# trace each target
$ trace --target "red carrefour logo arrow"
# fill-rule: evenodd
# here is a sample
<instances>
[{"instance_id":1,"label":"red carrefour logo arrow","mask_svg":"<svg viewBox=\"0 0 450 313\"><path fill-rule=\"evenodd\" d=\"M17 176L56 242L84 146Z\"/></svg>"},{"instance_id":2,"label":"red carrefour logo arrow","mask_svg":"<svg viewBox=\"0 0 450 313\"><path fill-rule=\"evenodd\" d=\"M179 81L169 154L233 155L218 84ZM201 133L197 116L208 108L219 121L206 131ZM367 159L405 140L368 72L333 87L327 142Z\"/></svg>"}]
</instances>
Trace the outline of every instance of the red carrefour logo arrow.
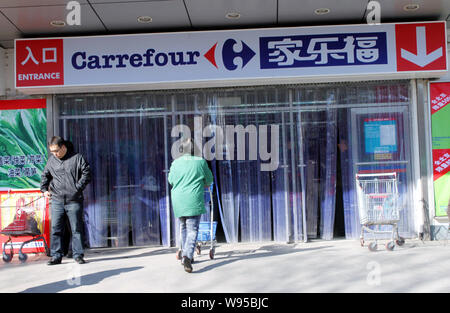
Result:
<instances>
[{"instance_id":1,"label":"red carrefour logo arrow","mask_svg":"<svg viewBox=\"0 0 450 313\"><path fill-rule=\"evenodd\" d=\"M204 57L213 65L217 68L218 68L217 63L216 65L215 55L215 51L217 44L216 42L204 55Z\"/></svg>"}]
</instances>

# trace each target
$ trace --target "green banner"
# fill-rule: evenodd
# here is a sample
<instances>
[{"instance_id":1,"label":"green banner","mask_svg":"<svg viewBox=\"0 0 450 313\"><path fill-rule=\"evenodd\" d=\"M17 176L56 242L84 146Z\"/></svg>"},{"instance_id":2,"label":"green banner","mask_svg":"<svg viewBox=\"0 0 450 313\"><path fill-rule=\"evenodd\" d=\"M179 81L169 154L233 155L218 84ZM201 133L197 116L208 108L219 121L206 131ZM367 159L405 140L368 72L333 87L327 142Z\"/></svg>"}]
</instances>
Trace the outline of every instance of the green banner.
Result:
<instances>
[{"instance_id":1,"label":"green banner","mask_svg":"<svg viewBox=\"0 0 450 313\"><path fill-rule=\"evenodd\" d=\"M47 160L46 136L47 130L46 108L45 99L29 99L25 100L8 100L0 101L0 189L20 189L39 188L41 176Z\"/></svg>"},{"instance_id":2,"label":"green banner","mask_svg":"<svg viewBox=\"0 0 450 313\"><path fill-rule=\"evenodd\" d=\"M435 210L436 216L447 216L447 209L450 204L450 129L449 125L450 119L450 82L432 82L430 86L431 125L432 137L433 171L435 206Z\"/></svg>"}]
</instances>

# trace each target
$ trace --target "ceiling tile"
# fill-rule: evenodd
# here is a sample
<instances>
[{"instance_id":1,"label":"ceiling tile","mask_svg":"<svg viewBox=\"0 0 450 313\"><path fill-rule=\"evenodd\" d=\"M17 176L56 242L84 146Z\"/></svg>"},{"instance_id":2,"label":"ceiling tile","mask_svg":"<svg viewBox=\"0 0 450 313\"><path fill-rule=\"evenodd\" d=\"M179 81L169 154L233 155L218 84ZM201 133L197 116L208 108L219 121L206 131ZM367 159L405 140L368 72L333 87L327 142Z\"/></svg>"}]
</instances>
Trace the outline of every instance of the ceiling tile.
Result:
<instances>
[{"instance_id":1,"label":"ceiling tile","mask_svg":"<svg viewBox=\"0 0 450 313\"><path fill-rule=\"evenodd\" d=\"M62 5L66 6L69 1L70 0L38 0L40 1L34 0L0 0L0 8L9 7L20 7L29 6L34 7L38 6L57 5ZM76 0L81 4L88 4L87 0Z\"/></svg>"},{"instance_id":2,"label":"ceiling tile","mask_svg":"<svg viewBox=\"0 0 450 313\"><path fill-rule=\"evenodd\" d=\"M175 1L162 1L115 3L105 3L91 4L108 30L113 31L139 30L152 29L179 28L189 28L191 25L182 0ZM136 20L140 16L149 16L153 19L151 23L141 23Z\"/></svg>"},{"instance_id":3,"label":"ceiling tile","mask_svg":"<svg viewBox=\"0 0 450 313\"><path fill-rule=\"evenodd\" d=\"M92 4L103 3L121 3L138 2L165 2L178 1L176 0L90 0L88 1Z\"/></svg>"},{"instance_id":4,"label":"ceiling tile","mask_svg":"<svg viewBox=\"0 0 450 313\"><path fill-rule=\"evenodd\" d=\"M0 10L24 35L47 34L61 33L59 34L73 33L94 32L105 31L104 27L89 5L81 5L81 25L67 25L64 27L54 27L49 24L53 20L61 20L66 21L67 14L70 12L65 6L46 6L34 7L12 8L4 8Z\"/></svg>"},{"instance_id":5,"label":"ceiling tile","mask_svg":"<svg viewBox=\"0 0 450 313\"><path fill-rule=\"evenodd\" d=\"M409 19L418 21L428 19L438 19L445 20L449 13L449 7L447 1L435 0L416 0L412 2L409 0L399 0L395 1L387 0L379 0L381 9L381 23L384 20L396 20ZM404 6L411 3L418 4L419 8L414 11L404 11ZM445 13L445 7L447 7L447 13Z\"/></svg>"},{"instance_id":6,"label":"ceiling tile","mask_svg":"<svg viewBox=\"0 0 450 313\"><path fill-rule=\"evenodd\" d=\"M279 0L279 5L278 20L279 24L296 24L301 25L316 24L318 23L324 25L338 22L349 23L361 23L363 19L366 8L367 2L358 0L341 0L337 1L333 0L305 0L301 1L295 0ZM314 13L315 9L326 8L330 9L329 14L318 15Z\"/></svg>"},{"instance_id":7,"label":"ceiling tile","mask_svg":"<svg viewBox=\"0 0 450 313\"><path fill-rule=\"evenodd\" d=\"M0 13L0 40L8 40L20 37L21 33L20 32L4 15Z\"/></svg>"},{"instance_id":8,"label":"ceiling tile","mask_svg":"<svg viewBox=\"0 0 450 313\"><path fill-rule=\"evenodd\" d=\"M264 25L271 26L276 25L277 19L277 1L275 0L217 0L185 0L189 15L191 19L193 27L232 27L239 26ZM226 18L225 15L232 12L241 14L240 19L231 20Z\"/></svg>"}]
</instances>

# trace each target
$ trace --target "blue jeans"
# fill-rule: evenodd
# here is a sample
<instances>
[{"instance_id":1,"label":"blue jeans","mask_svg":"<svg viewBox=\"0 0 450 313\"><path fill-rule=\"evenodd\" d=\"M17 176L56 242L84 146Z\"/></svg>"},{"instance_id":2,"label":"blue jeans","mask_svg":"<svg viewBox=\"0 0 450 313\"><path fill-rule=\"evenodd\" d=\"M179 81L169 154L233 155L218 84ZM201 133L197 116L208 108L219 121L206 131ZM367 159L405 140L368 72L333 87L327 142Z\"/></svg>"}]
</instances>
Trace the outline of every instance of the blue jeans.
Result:
<instances>
[{"instance_id":1,"label":"blue jeans","mask_svg":"<svg viewBox=\"0 0 450 313\"><path fill-rule=\"evenodd\" d=\"M196 216L182 217L179 218L181 228L180 226L181 237L181 241L182 257L186 257L192 260L193 258L197 237L198 231L201 215Z\"/></svg>"},{"instance_id":2,"label":"blue jeans","mask_svg":"<svg viewBox=\"0 0 450 313\"><path fill-rule=\"evenodd\" d=\"M67 214L71 228L72 234L72 245L73 257L75 258L79 256L83 257L84 255L83 236L82 238L83 230L83 223L82 219L83 207L83 203L74 201L65 203L61 201L53 200L52 199L51 204L51 257L61 259L63 256L63 248L62 246L64 229L65 225L64 214Z\"/></svg>"}]
</instances>

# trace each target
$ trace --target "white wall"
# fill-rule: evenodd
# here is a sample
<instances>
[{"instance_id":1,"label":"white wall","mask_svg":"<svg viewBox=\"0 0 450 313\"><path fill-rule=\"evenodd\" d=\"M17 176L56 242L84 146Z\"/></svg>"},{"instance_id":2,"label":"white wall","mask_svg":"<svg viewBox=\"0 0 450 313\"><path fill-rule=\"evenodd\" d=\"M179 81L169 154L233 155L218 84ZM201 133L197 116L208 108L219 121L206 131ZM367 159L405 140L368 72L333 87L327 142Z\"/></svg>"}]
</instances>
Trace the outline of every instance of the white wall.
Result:
<instances>
[{"instance_id":1,"label":"white wall","mask_svg":"<svg viewBox=\"0 0 450 313\"><path fill-rule=\"evenodd\" d=\"M5 50L2 48L0 48L0 96L4 96L5 95L6 83L6 71L5 64L6 66L5 59Z\"/></svg>"},{"instance_id":2,"label":"white wall","mask_svg":"<svg viewBox=\"0 0 450 313\"><path fill-rule=\"evenodd\" d=\"M6 84L6 96L10 98L12 98L20 95L22 93L20 93L15 90L14 71L14 49L6 49L5 52L5 65L6 81L5 86ZM23 93L22 96L23 98Z\"/></svg>"}]
</instances>

